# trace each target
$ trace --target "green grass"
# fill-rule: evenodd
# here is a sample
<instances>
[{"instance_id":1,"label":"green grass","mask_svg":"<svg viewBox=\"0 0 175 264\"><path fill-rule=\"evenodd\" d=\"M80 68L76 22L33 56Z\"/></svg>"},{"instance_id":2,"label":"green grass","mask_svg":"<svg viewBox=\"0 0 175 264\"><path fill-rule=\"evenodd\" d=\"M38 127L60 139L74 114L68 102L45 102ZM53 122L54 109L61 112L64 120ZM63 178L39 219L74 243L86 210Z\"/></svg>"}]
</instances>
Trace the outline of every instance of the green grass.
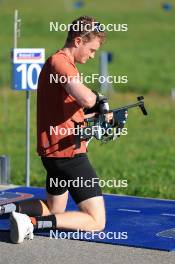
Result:
<instances>
[{"instance_id":1,"label":"green grass","mask_svg":"<svg viewBox=\"0 0 175 264\"><path fill-rule=\"evenodd\" d=\"M150 94L146 96L146 103L149 113L148 117L143 116L138 108L130 109L127 125L128 135L122 136L117 140L101 146L99 141L93 141L89 146L89 156L92 163L101 179L105 179L128 180L128 188L103 188L103 191L107 192L156 197L175 198L174 190L175 178L175 123L172 121L175 119L174 102L168 97ZM25 93L11 91L9 88L1 89L0 106L1 117L0 121L1 125L0 132L2 140L0 142L0 153L9 155L11 159L11 179L14 184L25 184ZM32 91L31 96L31 185L44 186L45 172L39 158L36 153L36 93ZM110 103L111 107L115 107L133 102L135 102L136 94L124 93L126 94L117 93L112 96Z\"/></svg>"},{"instance_id":2,"label":"green grass","mask_svg":"<svg viewBox=\"0 0 175 264\"><path fill-rule=\"evenodd\" d=\"M128 32L108 33L108 39L102 49L114 53L114 59L109 66L110 75L127 75L129 82L124 85L114 85L116 92L110 99L111 106L115 107L135 101L137 95L146 93L146 102L150 115L146 118L141 115L140 111L135 109L130 110L127 126L129 135L121 137L118 141L100 146L99 142L92 142L89 147L89 157L100 178L105 179L128 180L128 188L104 188L103 191L117 193L175 199L174 189L175 177L175 123L174 103L170 98L170 90L175 87L174 66L175 56L174 47L175 37L174 12L165 12L161 6L163 2L159 0L149 1L131 0L119 1L109 1L102 0L86 1L85 8L78 10L73 9L66 12L63 1L57 0L47 1L1 0L0 4L1 10L1 25L0 46L1 50L0 57L0 136L0 154L8 154L11 160L11 181L15 184L25 184L25 93L10 90L11 72L10 51L13 46L13 15L14 9L18 9L22 20L21 37L18 41L18 47L23 48L42 47L46 48L46 57L59 48L63 46L66 34L62 32L49 32L49 21L56 21L63 23L70 23L74 18L85 14L96 17L100 21L105 24L111 23L122 24L128 23ZM31 92L31 185L44 186L45 172L39 158L36 153L36 92ZM96 60L89 61L86 65L79 65L79 70L85 74L98 73L99 68L98 51Z\"/></svg>"},{"instance_id":3,"label":"green grass","mask_svg":"<svg viewBox=\"0 0 175 264\"><path fill-rule=\"evenodd\" d=\"M84 14L96 17L100 21L105 24L111 23L122 24L128 23L128 32L108 32L108 40L102 49L113 52L114 60L109 66L110 74L115 75L128 75L129 82L125 85L114 85L116 89L127 91L140 91L147 92L153 90L163 94L168 94L175 85L174 70L175 53L174 50L175 34L174 19L174 12L167 12L162 9L162 1L158 0L151 1L149 0L142 1L136 0L132 1L128 0L122 1L109 1L102 0L86 1L85 7L79 10L75 9L66 12L64 5L64 1L57 0L53 0L49 2L45 0L31 1L15 0L1 1L1 25L3 29L0 38L0 44L1 52L0 57L1 63L0 68L1 72L0 81L0 85L9 85L10 79L10 50L13 46L13 15L14 9L18 9L22 18L21 37L18 42L18 47L45 47L47 57L57 49L63 46L66 32L49 32L49 21L57 21L61 23L70 23L74 18ZM90 61L85 65L79 67L80 71L86 73L91 73L98 72L99 67L98 60Z\"/></svg>"}]
</instances>

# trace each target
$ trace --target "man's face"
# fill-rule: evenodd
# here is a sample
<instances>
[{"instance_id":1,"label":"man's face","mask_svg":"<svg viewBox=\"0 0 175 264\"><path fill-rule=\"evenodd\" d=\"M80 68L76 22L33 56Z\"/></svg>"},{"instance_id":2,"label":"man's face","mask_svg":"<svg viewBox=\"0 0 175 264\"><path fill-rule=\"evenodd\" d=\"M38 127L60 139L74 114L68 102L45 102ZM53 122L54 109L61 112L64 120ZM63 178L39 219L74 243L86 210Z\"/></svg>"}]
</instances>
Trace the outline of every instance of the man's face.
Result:
<instances>
[{"instance_id":1,"label":"man's face","mask_svg":"<svg viewBox=\"0 0 175 264\"><path fill-rule=\"evenodd\" d=\"M84 64L89 59L93 59L95 55L95 52L99 49L100 45L100 41L99 37L96 37L89 42L87 42L83 43L82 38L80 38L80 37L76 39L75 42L77 48L75 53L75 57L74 58L76 63Z\"/></svg>"}]
</instances>

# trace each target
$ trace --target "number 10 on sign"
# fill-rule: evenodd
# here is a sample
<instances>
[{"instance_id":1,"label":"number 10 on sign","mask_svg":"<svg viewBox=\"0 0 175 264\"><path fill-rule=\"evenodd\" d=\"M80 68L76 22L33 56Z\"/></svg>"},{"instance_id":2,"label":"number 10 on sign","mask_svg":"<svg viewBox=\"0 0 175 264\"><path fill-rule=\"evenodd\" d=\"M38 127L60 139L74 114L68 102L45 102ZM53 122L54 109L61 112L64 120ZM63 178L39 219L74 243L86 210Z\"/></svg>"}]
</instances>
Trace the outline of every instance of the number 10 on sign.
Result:
<instances>
[{"instance_id":1,"label":"number 10 on sign","mask_svg":"<svg viewBox=\"0 0 175 264\"><path fill-rule=\"evenodd\" d=\"M43 49L14 49L13 52L13 81L12 85L13 89L18 90L36 90L37 88L37 84L39 75L45 60L45 50Z\"/></svg>"}]
</instances>

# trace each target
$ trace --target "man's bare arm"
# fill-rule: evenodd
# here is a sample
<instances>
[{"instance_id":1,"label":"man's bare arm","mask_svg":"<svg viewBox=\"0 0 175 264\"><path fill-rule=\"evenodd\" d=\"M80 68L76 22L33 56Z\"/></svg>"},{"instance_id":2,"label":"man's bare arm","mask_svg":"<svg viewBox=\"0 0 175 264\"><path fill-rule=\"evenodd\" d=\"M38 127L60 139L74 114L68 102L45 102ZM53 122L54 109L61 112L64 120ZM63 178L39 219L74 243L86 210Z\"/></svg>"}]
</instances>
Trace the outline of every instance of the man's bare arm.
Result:
<instances>
[{"instance_id":1,"label":"man's bare arm","mask_svg":"<svg viewBox=\"0 0 175 264\"><path fill-rule=\"evenodd\" d=\"M75 98L78 103L79 104L83 107L90 108L94 106L96 102L96 95L88 88L83 84L81 82L75 81L68 81L70 82L66 84L64 88L65 88L66 92Z\"/></svg>"}]
</instances>

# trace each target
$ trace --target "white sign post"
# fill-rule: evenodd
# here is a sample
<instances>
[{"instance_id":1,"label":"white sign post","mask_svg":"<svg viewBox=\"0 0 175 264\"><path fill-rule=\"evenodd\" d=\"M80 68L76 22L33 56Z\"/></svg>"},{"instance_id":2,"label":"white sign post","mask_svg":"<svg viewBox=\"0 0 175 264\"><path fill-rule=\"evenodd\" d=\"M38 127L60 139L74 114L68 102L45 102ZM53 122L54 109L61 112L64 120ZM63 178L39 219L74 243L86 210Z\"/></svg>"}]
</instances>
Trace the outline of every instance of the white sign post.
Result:
<instances>
[{"instance_id":1,"label":"white sign post","mask_svg":"<svg viewBox=\"0 0 175 264\"><path fill-rule=\"evenodd\" d=\"M20 48L15 48L13 51L13 77L12 86L14 90L26 91L26 186L30 186L30 91L35 91L37 88L38 78L43 65L45 61L45 51L42 47L42 49L36 49L26 48L28 49Z\"/></svg>"},{"instance_id":2,"label":"white sign post","mask_svg":"<svg viewBox=\"0 0 175 264\"><path fill-rule=\"evenodd\" d=\"M14 21L14 48L12 54L13 71L12 82L12 89L20 91L26 91L26 186L30 186L30 91L36 91L37 87L38 78L43 65L45 61L45 49L41 48L33 48L35 49L29 48L17 48L17 39L20 35L21 19L18 18L18 10L15 10Z\"/></svg>"}]
</instances>

